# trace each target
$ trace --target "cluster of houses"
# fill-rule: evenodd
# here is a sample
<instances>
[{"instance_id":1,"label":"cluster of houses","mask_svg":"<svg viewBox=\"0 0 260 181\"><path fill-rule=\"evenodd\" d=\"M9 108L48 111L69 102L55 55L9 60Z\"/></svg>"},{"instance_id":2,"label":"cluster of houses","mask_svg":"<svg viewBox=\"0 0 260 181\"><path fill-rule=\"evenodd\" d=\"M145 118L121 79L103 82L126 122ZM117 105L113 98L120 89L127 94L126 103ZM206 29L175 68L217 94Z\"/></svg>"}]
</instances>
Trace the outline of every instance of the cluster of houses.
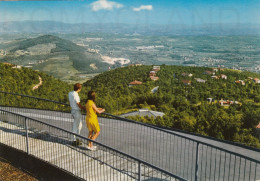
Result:
<instances>
[{"instance_id":1,"label":"cluster of houses","mask_svg":"<svg viewBox=\"0 0 260 181\"><path fill-rule=\"evenodd\" d=\"M237 101L223 100L219 100L219 104L223 105L221 106L234 104L239 104L239 102Z\"/></svg>"},{"instance_id":2,"label":"cluster of houses","mask_svg":"<svg viewBox=\"0 0 260 181\"><path fill-rule=\"evenodd\" d=\"M253 81L258 84L260 84L260 79L256 78L254 78Z\"/></svg>"},{"instance_id":3,"label":"cluster of houses","mask_svg":"<svg viewBox=\"0 0 260 181\"><path fill-rule=\"evenodd\" d=\"M209 70L204 72L203 74L209 75L213 75L210 77L213 79L220 79L227 80L228 77L225 74L215 75L215 72L219 70L219 69L214 69L215 68L211 69L215 71L209 71ZM260 79L256 78L254 78L248 77L248 80L252 80L254 83L259 84L260 84ZM192 77L193 75L194 74L184 72L184 73L181 74L181 76L186 77ZM201 83L205 83L206 81L206 80L199 78L194 78L197 82ZM183 84L186 85L191 85L191 81L189 80L182 80ZM238 84L245 85L245 81L243 80L236 80L235 83ZM224 69L220 69L221 70L222 70Z\"/></svg>"},{"instance_id":4,"label":"cluster of houses","mask_svg":"<svg viewBox=\"0 0 260 181\"><path fill-rule=\"evenodd\" d=\"M153 70L151 72L150 70L149 76L151 80L156 81L160 79L158 78L160 77L156 76L156 73L160 70L160 66L153 66Z\"/></svg>"},{"instance_id":5,"label":"cluster of houses","mask_svg":"<svg viewBox=\"0 0 260 181\"><path fill-rule=\"evenodd\" d=\"M184 72L184 73L181 74L181 76L186 77L192 77L193 75L194 74ZM205 83L206 81L206 80L199 78L194 78L197 82L201 83ZM182 80L183 84L186 85L191 85L191 80Z\"/></svg>"},{"instance_id":6,"label":"cluster of houses","mask_svg":"<svg viewBox=\"0 0 260 181\"><path fill-rule=\"evenodd\" d=\"M211 69L214 71L205 71L204 74L208 75L212 75L211 78L214 79L222 79L227 80L227 76L225 74L221 74L217 76L216 77L215 72L216 72L219 70L215 68ZM221 70L223 70L222 68Z\"/></svg>"},{"instance_id":7,"label":"cluster of houses","mask_svg":"<svg viewBox=\"0 0 260 181\"><path fill-rule=\"evenodd\" d=\"M259 84L260 84L260 79L256 78L248 77L249 80L253 80L254 83Z\"/></svg>"},{"instance_id":8,"label":"cluster of houses","mask_svg":"<svg viewBox=\"0 0 260 181\"><path fill-rule=\"evenodd\" d=\"M227 80L227 76L223 74L221 74L218 76L214 75L210 77L213 79L222 79Z\"/></svg>"},{"instance_id":9,"label":"cluster of houses","mask_svg":"<svg viewBox=\"0 0 260 181\"><path fill-rule=\"evenodd\" d=\"M150 70L149 76L151 80L155 81L159 80L159 77L156 76L156 73L160 70L160 66L153 66L153 68L151 72ZM138 85L140 85L143 83L140 81L134 80L134 81L129 83L128 86L130 87ZM131 66L139 66L139 64L130 64L132 65L128 65Z\"/></svg>"},{"instance_id":10,"label":"cluster of houses","mask_svg":"<svg viewBox=\"0 0 260 181\"><path fill-rule=\"evenodd\" d=\"M141 85L143 83L140 81L134 80L134 81L129 83L128 86L130 87L138 85Z\"/></svg>"},{"instance_id":11,"label":"cluster of houses","mask_svg":"<svg viewBox=\"0 0 260 181\"><path fill-rule=\"evenodd\" d=\"M215 72L216 72L220 69L215 68L211 69L214 71L209 71L209 70L204 72L204 74L208 75L212 75L211 78L214 79L222 79L227 80L227 76L223 74L221 74L217 76L216 77ZM193 75L194 74L183 72L185 73L180 74L184 77L192 77ZM206 81L206 80L199 78L194 78L197 82L201 83L205 83ZM189 80L182 80L183 84L186 85L190 85L191 83L191 81Z\"/></svg>"},{"instance_id":12,"label":"cluster of houses","mask_svg":"<svg viewBox=\"0 0 260 181\"><path fill-rule=\"evenodd\" d=\"M240 104L238 103L240 102L236 101L225 100L222 99L217 102L222 106L225 106L235 104ZM215 101L215 99L213 98L207 98L207 102L212 103L216 102Z\"/></svg>"},{"instance_id":13,"label":"cluster of houses","mask_svg":"<svg viewBox=\"0 0 260 181\"><path fill-rule=\"evenodd\" d=\"M192 77L193 75L194 74L184 72L184 73L181 74L181 76L186 77ZM189 80L182 80L182 83L185 85L191 85L191 81Z\"/></svg>"},{"instance_id":14,"label":"cluster of houses","mask_svg":"<svg viewBox=\"0 0 260 181\"><path fill-rule=\"evenodd\" d=\"M237 84L245 85L245 81L241 80L238 80L234 82Z\"/></svg>"},{"instance_id":15,"label":"cluster of houses","mask_svg":"<svg viewBox=\"0 0 260 181\"><path fill-rule=\"evenodd\" d=\"M206 81L206 80L199 78L195 78L196 81L200 83L205 83Z\"/></svg>"},{"instance_id":16,"label":"cluster of houses","mask_svg":"<svg viewBox=\"0 0 260 181\"><path fill-rule=\"evenodd\" d=\"M248 80L250 80L257 84L260 84L260 80L258 78L254 78L248 77ZM243 80L239 80L235 81L236 84L240 84L244 86L245 85L245 81Z\"/></svg>"},{"instance_id":17,"label":"cluster of houses","mask_svg":"<svg viewBox=\"0 0 260 181\"><path fill-rule=\"evenodd\" d=\"M133 64L130 64L127 66L132 67L137 66L141 66L143 64L137 63Z\"/></svg>"}]
</instances>

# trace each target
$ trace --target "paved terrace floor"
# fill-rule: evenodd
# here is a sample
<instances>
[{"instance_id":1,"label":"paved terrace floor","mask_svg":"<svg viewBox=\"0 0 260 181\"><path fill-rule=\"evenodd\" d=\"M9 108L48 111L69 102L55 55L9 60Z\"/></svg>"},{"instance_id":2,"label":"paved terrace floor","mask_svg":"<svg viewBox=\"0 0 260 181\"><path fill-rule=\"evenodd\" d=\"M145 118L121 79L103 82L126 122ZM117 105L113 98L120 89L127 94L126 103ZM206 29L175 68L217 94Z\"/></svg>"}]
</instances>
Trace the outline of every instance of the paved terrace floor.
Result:
<instances>
[{"instance_id":1,"label":"paved terrace floor","mask_svg":"<svg viewBox=\"0 0 260 181\"><path fill-rule=\"evenodd\" d=\"M101 146L100 145L96 151L91 151L86 148L86 144L83 140L83 145L77 147L71 146L71 142L64 135L61 137L55 135L51 135L45 132L40 132L28 131L29 139L29 152L30 154L70 172L77 176L86 180L94 181L111 180L137 180L138 176L138 165L135 161L116 153ZM0 142L7 145L26 152L26 132L20 125L10 124L0 120ZM142 180L152 181L161 180L176 180L161 174L151 168L145 166L141 166Z\"/></svg>"},{"instance_id":2,"label":"paved terrace floor","mask_svg":"<svg viewBox=\"0 0 260 181\"><path fill-rule=\"evenodd\" d=\"M194 180L195 171L196 145L194 142L178 137L178 135L184 136L199 141L206 143L258 160L260 160L260 153L256 151L251 150L206 138L192 135L175 131L172 131L175 135L152 129L140 125L113 119L103 118L99 118L101 130L101 134L97 141L143 160L189 180ZM256 169L256 180L260 180L260 169L259 165L254 169L254 165L247 162L242 158L228 154L217 149L212 149L207 146L201 146L199 158L200 158L199 166L203 166L199 168L199 180L229 180L233 177L233 180L249 180L255 176L254 172ZM39 119L70 131L71 129L73 120L70 113L66 114L52 111L47 111L24 109L20 109L12 108L12 111L32 118ZM87 136L88 132L86 128L85 121L83 121L83 129L80 135ZM43 128L37 127L40 131ZM84 115L82 119L84 120Z\"/></svg>"}]
</instances>

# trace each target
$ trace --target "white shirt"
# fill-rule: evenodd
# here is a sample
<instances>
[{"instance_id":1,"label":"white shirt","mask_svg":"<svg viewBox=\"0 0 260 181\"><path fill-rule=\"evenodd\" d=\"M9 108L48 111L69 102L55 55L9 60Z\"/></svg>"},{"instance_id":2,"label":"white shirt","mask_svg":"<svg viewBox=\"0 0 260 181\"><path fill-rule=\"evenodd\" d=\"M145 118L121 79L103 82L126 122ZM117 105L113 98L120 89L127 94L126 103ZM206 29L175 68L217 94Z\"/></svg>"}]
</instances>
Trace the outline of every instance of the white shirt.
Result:
<instances>
[{"instance_id":1,"label":"white shirt","mask_svg":"<svg viewBox=\"0 0 260 181\"><path fill-rule=\"evenodd\" d=\"M76 91L72 91L67 95L69 95L69 99L70 105L73 111L74 110L80 110L79 105L78 107L77 103L80 103L80 98L77 92Z\"/></svg>"}]
</instances>

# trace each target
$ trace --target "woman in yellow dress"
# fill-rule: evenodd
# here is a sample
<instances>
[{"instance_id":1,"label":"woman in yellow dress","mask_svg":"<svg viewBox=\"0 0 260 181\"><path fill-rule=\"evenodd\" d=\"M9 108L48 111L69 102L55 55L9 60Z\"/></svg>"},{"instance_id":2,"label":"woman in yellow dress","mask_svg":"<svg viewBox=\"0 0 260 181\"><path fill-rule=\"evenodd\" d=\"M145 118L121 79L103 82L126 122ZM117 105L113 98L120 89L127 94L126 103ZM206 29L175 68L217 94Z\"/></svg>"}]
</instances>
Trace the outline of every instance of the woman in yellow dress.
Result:
<instances>
[{"instance_id":1,"label":"woman in yellow dress","mask_svg":"<svg viewBox=\"0 0 260 181\"><path fill-rule=\"evenodd\" d=\"M86 118L86 122L89 132L88 138L92 140L96 140L100 133L100 129L98 121L97 114L95 113L102 113L106 110L105 109L99 108L97 108L95 104L96 94L94 91L89 91L88 93L88 97L86 105L86 110L87 114ZM96 147L92 144L94 143L89 141L87 148L91 150L96 150Z\"/></svg>"}]
</instances>

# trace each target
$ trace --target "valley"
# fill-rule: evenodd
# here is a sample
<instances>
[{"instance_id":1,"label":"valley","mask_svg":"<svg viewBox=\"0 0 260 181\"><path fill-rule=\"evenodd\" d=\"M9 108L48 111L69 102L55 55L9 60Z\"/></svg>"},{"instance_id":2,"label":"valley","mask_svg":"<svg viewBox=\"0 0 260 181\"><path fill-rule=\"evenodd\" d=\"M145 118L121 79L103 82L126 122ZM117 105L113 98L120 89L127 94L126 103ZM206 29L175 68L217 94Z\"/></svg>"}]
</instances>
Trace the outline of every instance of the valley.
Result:
<instances>
[{"instance_id":1,"label":"valley","mask_svg":"<svg viewBox=\"0 0 260 181\"><path fill-rule=\"evenodd\" d=\"M260 73L260 56L258 52L258 46L260 42L260 37L251 35L235 36L154 36L135 34L95 33L67 34L61 33L55 33L51 35L33 34L18 34L13 37L6 35L0 35L0 62L7 62L27 67L44 72L69 83L82 82L89 80L99 73L116 68L136 63L147 65L179 65L195 67L219 67Z\"/></svg>"}]
</instances>

